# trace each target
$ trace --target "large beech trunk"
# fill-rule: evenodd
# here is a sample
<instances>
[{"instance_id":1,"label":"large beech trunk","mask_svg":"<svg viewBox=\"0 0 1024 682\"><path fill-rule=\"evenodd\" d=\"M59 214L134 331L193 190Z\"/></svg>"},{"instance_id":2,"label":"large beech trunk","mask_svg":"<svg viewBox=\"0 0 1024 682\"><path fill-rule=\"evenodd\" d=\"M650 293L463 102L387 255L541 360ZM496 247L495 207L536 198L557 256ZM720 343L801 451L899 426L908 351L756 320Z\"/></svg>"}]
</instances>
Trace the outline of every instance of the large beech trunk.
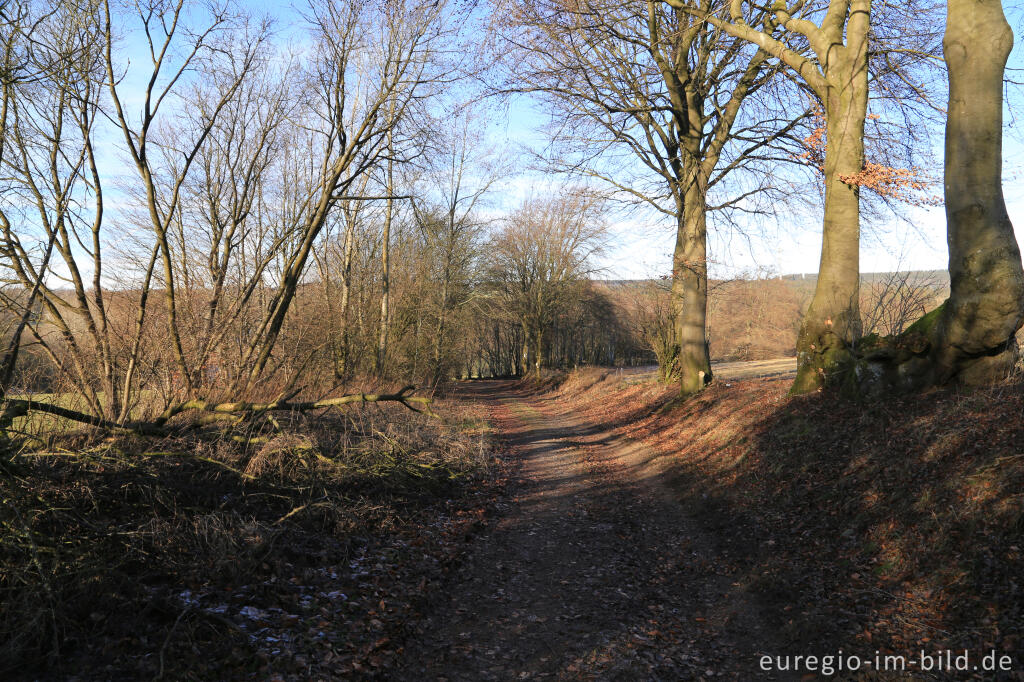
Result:
<instances>
[{"instance_id":1,"label":"large beech trunk","mask_svg":"<svg viewBox=\"0 0 1024 682\"><path fill-rule=\"evenodd\" d=\"M998 0L949 0L944 50L950 85L945 154L945 194L951 295L944 305L915 322L901 336L874 340L863 349L863 360L858 369L860 391L912 390L956 381L971 385L990 383L1008 375L1018 355L1015 334L1024 321L1024 273L1019 250L1007 212L1001 187L1003 71L1014 39Z\"/></svg>"},{"instance_id":2,"label":"large beech trunk","mask_svg":"<svg viewBox=\"0 0 1024 682\"><path fill-rule=\"evenodd\" d=\"M683 209L679 218L676 243L673 258L672 298L676 340L679 348L677 362L682 394L687 395L700 391L713 379L706 336L706 322L708 285L707 281L706 202L703 189L707 184L699 179L690 183L686 192Z\"/></svg>"},{"instance_id":3,"label":"large beech trunk","mask_svg":"<svg viewBox=\"0 0 1024 682\"><path fill-rule=\"evenodd\" d=\"M795 394L813 391L827 383L841 381L854 365L852 346L861 333L859 305L859 188L842 180L843 176L857 175L864 166L864 126L867 110L868 83L865 72L851 74L847 90L832 89L826 106L828 143L824 168L826 189L821 260L815 292L798 337L798 373L792 389Z\"/></svg>"},{"instance_id":4,"label":"large beech trunk","mask_svg":"<svg viewBox=\"0 0 1024 682\"><path fill-rule=\"evenodd\" d=\"M955 377L967 383L982 383L1004 376L1016 358L1014 335L1024 321L1024 278L1020 253L1005 205L1001 181L1002 153L1002 98L1004 69L1014 40L999 0L949 0L944 50L950 89L945 148L945 193L951 294L936 325L932 345L934 380L940 384Z\"/></svg>"}]
</instances>

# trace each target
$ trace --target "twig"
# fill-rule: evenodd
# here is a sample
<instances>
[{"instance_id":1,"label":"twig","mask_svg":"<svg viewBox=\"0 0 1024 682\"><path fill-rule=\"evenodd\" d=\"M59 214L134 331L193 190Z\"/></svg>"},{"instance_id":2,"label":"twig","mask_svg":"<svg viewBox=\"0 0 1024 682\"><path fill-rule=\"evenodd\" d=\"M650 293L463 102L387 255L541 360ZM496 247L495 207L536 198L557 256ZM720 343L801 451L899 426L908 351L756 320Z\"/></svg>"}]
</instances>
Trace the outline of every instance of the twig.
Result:
<instances>
[{"instance_id":1,"label":"twig","mask_svg":"<svg viewBox=\"0 0 1024 682\"><path fill-rule=\"evenodd\" d=\"M143 452L141 456L177 456L189 458L219 466L228 470L238 475L243 478L250 480L255 480L254 476L237 469L223 462L211 458L180 452L151 452Z\"/></svg>"},{"instance_id":2,"label":"twig","mask_svg":"<svg viewBox=\"0 0 1024 682\"><path fill-rule=\"evenodd\" d=\"M330 506L330 503L326 501L326 497L318 501L305 504L293 509L276 521L274 525L278 525L293 516L309 508L313 508L325 506Z\"/></svg>"},{"instance_id":3,"label":"twig","mask_svg":"<svg viewBox=\"0 0 1024 682\"><path fill-rule=\"evenodd\" d=\"M163 679L164 671L164 653L178 625L184 616L192 610L192 606L186 606L179 614L169 631L167 636L164 641L159 652L159 671L155 679Z\"/></svg>"}]
</instances>

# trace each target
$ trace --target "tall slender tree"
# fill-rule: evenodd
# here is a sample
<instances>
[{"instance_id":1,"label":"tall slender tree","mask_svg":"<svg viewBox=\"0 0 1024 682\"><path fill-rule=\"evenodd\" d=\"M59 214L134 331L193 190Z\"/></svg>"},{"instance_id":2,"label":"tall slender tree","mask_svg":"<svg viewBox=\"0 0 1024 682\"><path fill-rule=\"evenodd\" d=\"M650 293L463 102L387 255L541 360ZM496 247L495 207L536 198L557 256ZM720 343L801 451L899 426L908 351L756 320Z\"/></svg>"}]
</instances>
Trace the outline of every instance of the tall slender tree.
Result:
<instances>
[{"instance_id":1,"label":"tall slender tree","mask_svg":"<svg viewBox=\"0 0 1024 682\"><path fill-rule=\"evenodd\" d=\"M789 136L804 115L769 109L767 96L756 107L740 105L768 91L776 71L769 62L771 52L748 45L742 36L725 32L730 4L722 0L678 0L675 10L656 0L634 5L598 0L553 1L517 0L510 3L502 35L509 68L509 91L542 94L556 122L549 167L601 180L621 199L653 208L673 220L675 231L672 291L674 325L672 358L683 395L698 391L713 378L706 340L708 214L713 208L757 212L756 194L771 188L767 166L787 157L772 150ZM749 189L739 190L729 179L762 163L765 170ZM706 16L720 17L710 26Z\"/></svg>"},{"instance_id":2,"label":"tall slender tree","mask_svg":"<svg viewBox=\"0 0 1024 682\"><path fill-rule=\"evenodd\" d=\"M798 373L792 390L803 393L821 387L829 377L847 375L855 364L851 350L861 331L859 297L860 186L844 179L858 175L864 167L864 132L869 96L868 50L872 0L831 0L816 21L812 21L814 2L776 3L771 14L750 16L754 3L732 0L728 20L679 0L664 0L671 5L694 13L729 34L750 41L794 70L822 103L826 121L828 143L824 165L825 201L821 259L815 293L798 337ZM812 54L801 54L782 39L772 36L779 27L806 40Z\"/></svg>"}]
</instances>

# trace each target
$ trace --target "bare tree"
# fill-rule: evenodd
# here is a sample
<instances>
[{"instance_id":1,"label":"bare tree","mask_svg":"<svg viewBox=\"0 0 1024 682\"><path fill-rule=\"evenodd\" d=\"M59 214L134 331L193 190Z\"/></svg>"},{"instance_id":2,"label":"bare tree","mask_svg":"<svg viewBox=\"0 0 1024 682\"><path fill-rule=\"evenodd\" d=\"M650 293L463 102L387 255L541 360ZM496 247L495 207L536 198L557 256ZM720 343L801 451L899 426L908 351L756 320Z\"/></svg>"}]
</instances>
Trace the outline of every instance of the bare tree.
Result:
<instances>
[{"instance_id":1,"label":"bare tree","mask_svg":"<svg viewBox=\"0 0 1024 682\"><path fill-rule=\"evenodd\" d=\"M433 163L424 179L424 195L430 198L429 209L417 211L417 222L425 247L423 259L431 265L430 279L436 288L434 310L433 347L431 353L431 375L435 383L443 379L451 360L452 317L458 309L466 304L470 296L469 286L473 283L478 256L479 241L486 223L479 215L479 208L485 197L507 168L494 158L494 152L485 145L480 129L480 118L472 109L467 108L452 114L438 141L443 150L434 156Z\"/></svg>"},{"instance_id":2,"label":"bare tree","mask_svg":"<svg viewBox=\"0 0 1024 682\"><path fill-rule=\"evenodd\" d=\"M314 246L332 210L345 199L359 178L373 168L387 151L387 141L394 125L430 84L445 77L437 72L439 42L446 34L443 3L428 5L393 4L377 8L353 1L326 0L310 7L309 18L316 48L305 88L309 94L305 115L317 123L308 128L306 147L311 150L309 173L301 188L298 248L286 259L276 292L272 295L268 311L246 353L252 364L243 388L251 391L261 379Z\"/></svg>"},{"instance_id":3,"label":"bare tree","mask_svg":"<svg viewBox=\"0 0 1024 682\"><path fill-rule=\"evenodd\" d=\"M861 292L861 306L864 334L876 334L887 336L899 335L914 321L935 307L946 287L936 272L896 271L865 277Z\"/></svg>"},{"instance_id":4,"label":"bare tree","mask_svg":"<svg viewBox=\"0 0 1024 682\"><path fill-rule=\"evenodd\" d=\"M135 7L150 48L151 65L137 125L121 103L120 88L121 67L114 64L114 20L109 3L63 3L50 10L38 27L47 33L51 57L44 90L21 92L15 102L18 112L10 133L20 151L18 164L9 166L21 192L35 207L34 221L23 213L14 227L7 220L7 264L23 282L42 278L19 239L37 230L48 236L61 263L41 287L43 313L30 330L64 382L78 394L90 414L124 422L139 395L139 372L154 359L145 355L152 287L161 279L156 267L162 261L166 326L179 376L190 387L194 373L185 355L174 292L178 277L187 277L188 270L178 271L172 244L173 229L182 227L181 196L191 166L206 143L221 111L236 97L238 87L251 70L266 34L260 29L252 36L230 30L225 9L216 9L203 27L187 26L185 21L202 23L202 12L188 11L180 4ZM153 240L136 242L144 253L139 271L125 279L124 291L111 292L107 273L112 243L133 239L124 229L110 231L101 158L94 145L104 123L104 93L114 108L107 113L123 135L127 152L138 172L136 188ZM211 76L210 99L199 99L195 117L174 136L162 138L158 130L192 71L200 66ZM130 18L118 14L117 23Z\"/></svg>"},{"instance_id":5,"label":"bare tree","mask_svg":"<svg viewBox=\"0 0 1024 682\"><path fill-rule=\"evenodd\" d=\"M729 13L727 1L679 1L677 10L655 0L638 5L582 0L575 2L512 2L506 41L515 47L510 64L514 91L540 93L551 106L556 144L550 164L554 169L600 178L619 198L647 206L673 219L676 229L672 287L677 365L683 394L698 391L713 377L706 342L707 287L707 235L709 211L761 213L770 202L760 202L772 188L768 168L793 159L778 148L792 142L792 133L806 112L774 106L770 87L784 88L768 51L754 47L719 27L727 22L710 25L703 17ZM742 189L732 179L763 164L765 173L746 175L751 182ZM758 105L740 106L757 97ZM770 16L758 10L759 21Z\"/></svg>"},{"instance_id":6,"label":"bare tree","mask_svg":"<svg viewBox=\"0 0 1024 682\"><path fill-rule=\"evenodd\" d=\"M822 253L815 295L804 319L798 341L798 373L792 389L797 393L815 390L829 381L844 381L853 377L855 358L852 350L862 331L859 308L859 242L861 222L860 190L865 178L865 122L867 118L871 77L871 51L908 56L916 50L876 45L872 49L872 0L797 0L791 3L776 3L767 14L762 5L736 0L730 3L728 19L716 15L704 7L695 7L683 0L663 0L669 4L702 19L731 35L748 40L793 70L821 104L824 113L828 143L823 163L825 195ZM880 5L889 10L886 26L926 24L931 3L910 3L894 12L888 2ZM916 56L927 61L932 55L919 50ZM885 63L897 68L899 59ZM895 72L909 83L906 73Z\"/></svg>"},{"instance_id":7,"label":"bare tree","mask_svg":"<svg viewBox=\"0 0 1024 682\"><path fill-rule=\"evenodd\" d=\"M390 129L387 134L387 156L385 163L384 191L386 195L383 228L381 240L381 282L380 317L377 345L374 357L374 368L376 373L383 374L386 362L391 321L391 252L392 232L395 210L395 175L394 171L395 155L394 130L395 124L393 107L390 102L388 113Z\"/></svg>"},{"instance_id":8,"label":"bare tree","mask_svg":"<svg viewBox=\"0 0 1024 682\"><path fill-rule=\"evenodd\" d=\"M675 340L675 327L672 321L670 283L664 280L654 280L644 283L633 299L629 319L636 332L653 351L659 367L659 379L666 382L672 380L676 372L676 363L678 351L678 345Z\"/></svg>"},{"instance_id":9,"label":"bare tree","mask_svg":"<svg viewBox=\"0 0 1024 682\"><path fill-rule=\"evenodd\" d=\"M46 32L46 27L40 28L47 16L33 16L30 5L22 2L11 2L4 5L0 12L0 119L0 197L17 196L19 182L8 174L4 155L9 152L9 139L17 138L16 121L20 97L27 85L46 79L55 65L73 56L79 45L63 43L63 53L60 45L41 43L36 34ZM0 400L5 397L13 379L25 331L35 313L37 301L49 271L49 264L57 237L56 231L51 231L45 239L39 263L33 268L34 280L16 275L0 291L0 301L5 312L11 313L10 325L4 328L0 338L6 337L0 358ZM13 229L9 212L0 203L0 234L4 236L3 253L14 256L16 263L25 251ZM22 174L15 170L14 177Z\"/></svg>"},{"instance_id":10,"label":"bare tree","mask_svg":"<svg viewBox=\"0 0 1024 682\"><path fill-rule=\"evenodd\" d=\"M254 66L267 38L266 26L261 26L241 41L225 40L222 32L228 30L232 18L227 5L212 7L206 24L192 30L184 24L190 10L182 0L172 4L153 2L136 5L137 20L146 37L151 63L148 80L142 94L143 102L139 122L135 125L126 110L113 55L115 37L109 0L103 0L103 31L105 38L105 61L110 99L129 155L137 170L147 213L155 239L154 251L161 263L167 331L185 394L191 397L195 388L195 377L185 353L178 316L178 301L175 294L178 279L171 244L171 235L180 207L182 189L193 163L204 146L221 113L234 98ZM156 125L175 94L175 88L186 74L198 68L210 68L217 57L227 60L228 77L208 103L210 107L193 118L192 135L179 139L154 140Z\"/></svg>"},{"instance_id":11,"label":"bare tree","mask_svg":"<svg viewBox=\"0 0 1024 682\"><path fill-rule=\"evenodd\" d=\"M102 294L89 290L79 263L79 247L83 245L97 280L99 257L95 246L99 240L103 206L92 142L102 83L98 23L94 6L80 3L61 3L40 13L37 6L23 4L21 18L32 27L31 48L22 53L21 78L17 70L10 70L4 84L4 149L2 158L4 183L13 200L0 205L0 226L3 230L5 264L17 282L29 295L23 318L10 343L20 342L26 327L62 377L75 387L90 409L99 414L103 410L95 381L98 373L102 389L113 391L114 379L110 349L102 323L96 325L93 311L102 310ZM17 356L17 345L11 345L5 369L9 379ZM53 253L58 254L66 274L57 275L50 260ZM40 259L29 242L41 238L43 255ZM38 296L42 315L33 315L33 324L27 322ZM88 329L84 335L77 334L78 321Z\"/></svg>"},{"instance_id":12,"label":"bare tree","mask_svg":"<svg viewBox=\"0 0 1024 682\"><path fill-rule=\"evenodd\" d=\"M308 16L315 48L305 61L271 52L267 22L251 21L227 5L191 6L182 1L137 4L123 13L107 1L93 3L67 2L34 17L23 16L46 41L33 48L44 84L4 77L4 187L18 195L16 220L4 204L4 262L22 291L37 291L44 315L30 301L21 311L34 340L83 401L86 413L113 423L126 422L142 396L162 397L164 415L193 399L250 393L273 376L288 391L320 349L298 325L286 351L270 360L306 272L306 263L337 206L367 199L353 195L388 154L387 143L397 121L445 75L440 43L448 31L444 5L370 7L361 3L325 2L311 6ZM135 177L122 178L118 228L112 228L103 183L111 177L93 143L108 120L118 132ZM148 49L149 62L127 74L118 49L120 27L134 21ZM13 65L18 47L9 40L6 60ZM124 94L141 77L138 100ZM59 269L48 263L51 252L61 260Z\"/></svg>"},{"instance_id":13,"label":"bare tree","mask_svg":"<svg viewBox=\"0 0 1024 682\"><path fill-rule=\"evenodd\" d=\"M601 216L601 205L594 197L577 192L564 196L527 200L511 215L506 224L494 237L487 248L487 279L494 292L494 296L504 314L522 326L524 339L523 364L527 367L532 366L538 375L545 364L545 344L559 311L570 303L575 287L595 270L591 259L601 250L606 227Z\"/></svg>"},{"instance_id":14,"label":"bare tree","mask_svg":"<svg viewBox=\"0 0 1024 682\"><path fill-rule=\"evenodd\" d=\"M731 3L729 21L703 12L698 14L728 33L747 39L794 69L823 104L829 141L824 165L825 181L825 202L822 252L817 288L798 340L798 374L793 387L798 393L822 386L828 373L845 373L853 363L849 348L862 331L858 306L860 205L858 187L841 179L860 173L864 165L864 128L868 109L869 87L868 58L871 0L832 0L816 22L809 18L816 7L802 0L791 5L777 5L773 14L748 18L745 11L748 4L739 0ZM814 56L801 54L771 35L778 25L800 36L808 42ZM666 0L676 7L691 9L679 0Z\"/></svg>"},{"instance_id":15,"label":"bare tree","mask_svg":"<svg viewBox=\"0 0 1024 682\"><path fill-rule=\"evenodd\" d=\"M184 353L175 290L177 278L188 274L176 270L171 234L181 223L180 206L184 184L219 115L232 99L253 65L266 34L259 29L255 36L229 32L225 10L215 10L204 27L185 26L183 5L136 6L150 48L151 66L137 126L122 104L119 88L120 68L114 62L113 17L108 3L76 3L57 8L50 29L60 45L74 45L75 52L55 61L48 90L56 97L22 97L18 104L26 113L18 127L21 150L20 185L37 206L38 227L54 240L63 273L44 290L45 317L31 331L64 380L74 388L91 414L117 421L126 420L138 394L138 378L143 365L152 287L162 279L168 333L180 380L190 392L194 374ZM123 135L127 152L138 172L137 193L154 241L140 245L148 254L135 278L126 280L127 292L113 294L105 277L111 243L127 236L108 231L104 178L94 141L105 119L102 111L104 90L112 103L111 117ZM192 69L200 65L212 76L210 108L200 108L179 137L161 139L157 129ZM25 251L13 250L7 263L25 279L33 268ZM49 140L50 151L45 153L32 140ZM134 325L122 324L133 306ZM201 12L188 12L191 21L202 22ZM162 278L155 267L163 263ZM18 241L14 231L8 241ZM28 225L18 226L23 235Z\"/></svg>"}]
</instances>

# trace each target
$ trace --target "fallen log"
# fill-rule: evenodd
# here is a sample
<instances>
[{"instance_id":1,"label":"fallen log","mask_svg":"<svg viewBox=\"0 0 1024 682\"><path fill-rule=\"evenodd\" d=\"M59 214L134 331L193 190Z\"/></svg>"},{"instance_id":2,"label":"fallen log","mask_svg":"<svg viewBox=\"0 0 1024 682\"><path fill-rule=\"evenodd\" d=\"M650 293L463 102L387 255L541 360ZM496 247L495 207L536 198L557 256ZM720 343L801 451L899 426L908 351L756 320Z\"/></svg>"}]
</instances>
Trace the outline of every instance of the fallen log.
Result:
<instances>
[{"instance_id":1,"label":"fallen log","mask_svg":"<svg viewBox=\"0 0 1024 682\"><path fill-rule=\"evenodd\" d=\"M144 435L163 435L167 433L165 426L170 419L180 414L191 411L203 413L208 417L225 416L236 416L241 421L270 412L303 412L364 403L395 402L414 412L439 417L429 407L431 398L410 395L417 387L409 385L394 393L358 393L312 401L291 401L289 395L267 403L254 403L243 401L233 401L216 403L203 400L190 400L171 406L153 421L130 421L119 423L50 403L27 399L3 398L0 413L0 426L9 424L15 418L27 415L31 412L41 412L105 430L134 432ZM200 419L200 423L211 421Z\"/></svg>"}]
</instances>

